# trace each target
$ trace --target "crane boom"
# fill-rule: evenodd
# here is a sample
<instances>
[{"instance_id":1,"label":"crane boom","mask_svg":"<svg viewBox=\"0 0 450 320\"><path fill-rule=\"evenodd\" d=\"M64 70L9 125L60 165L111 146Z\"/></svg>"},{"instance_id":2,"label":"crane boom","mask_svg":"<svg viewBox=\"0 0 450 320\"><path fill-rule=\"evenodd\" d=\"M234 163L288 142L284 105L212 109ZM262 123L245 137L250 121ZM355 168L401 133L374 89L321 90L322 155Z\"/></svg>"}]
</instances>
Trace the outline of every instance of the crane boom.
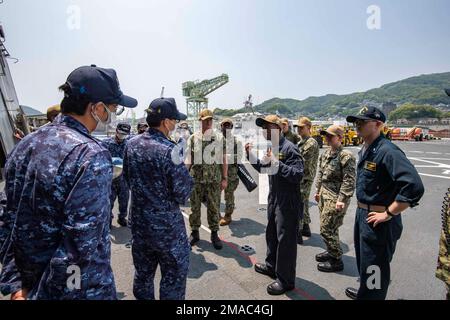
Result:
<instances>
[{"instance_id":1,"label":"crane boom","mask_svg":"<svg viewBox=\"0 0 450 320\"><path fill-rule=\"evenodd\" d=\"M209 94L215 91L224 85L229 82L229 77L225 73L220 76L209 80L197 81L190 81L183 83L183 95L190 98L194 97L198 97L205 98Z\"/></svg>"},{"instance_id":2,"label":"crane boom","mask_svg":"<svg viewBox=\"0 0 450 320\"><path fill-rule=\"evenodd\" d=\"M229 76L226 74L222 74L222 75L212 79L200 81L192 81L184 82L182 85L183 96L187 98L187 111L189 119L196 119L201 110L208 108L208 100L207 95L217 90L229 82Z\"/></svg>"},{"instance_id":3,"label":"crane boom","mask_svg":"<svg viewBox=\"0 0 450 320\"><path fill-rule=\"evenodd\" d=\"M4 167L7 155L11 152L18 140L15 136L16 129L20 129L25 134L29 134L29 129L26 118L19 104L13 81L9 68L7 58L10 57L8 52L4 44L4 33L3 28L0 24L0 129L0 182L2 179L2 170Z\"/></svg>"}]
</instances>

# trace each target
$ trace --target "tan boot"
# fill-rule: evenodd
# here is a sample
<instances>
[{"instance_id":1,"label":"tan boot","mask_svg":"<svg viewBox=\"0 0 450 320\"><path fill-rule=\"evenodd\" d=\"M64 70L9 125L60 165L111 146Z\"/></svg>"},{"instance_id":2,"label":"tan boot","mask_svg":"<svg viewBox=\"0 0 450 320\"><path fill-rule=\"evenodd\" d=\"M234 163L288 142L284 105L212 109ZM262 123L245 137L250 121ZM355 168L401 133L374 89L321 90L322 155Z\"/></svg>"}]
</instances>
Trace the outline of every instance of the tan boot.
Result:
<instances>
[{"instance_id":1,"label":"tan boot","mask_svg":"<svg viewBox=\"0 0 450 320\"><path fill-rule=\"evenodd\" d=\"M220 226L225 226L229 225L232 221L231 215L227 215L227 213L220 221Z\"/></svg>"}]
</instances>

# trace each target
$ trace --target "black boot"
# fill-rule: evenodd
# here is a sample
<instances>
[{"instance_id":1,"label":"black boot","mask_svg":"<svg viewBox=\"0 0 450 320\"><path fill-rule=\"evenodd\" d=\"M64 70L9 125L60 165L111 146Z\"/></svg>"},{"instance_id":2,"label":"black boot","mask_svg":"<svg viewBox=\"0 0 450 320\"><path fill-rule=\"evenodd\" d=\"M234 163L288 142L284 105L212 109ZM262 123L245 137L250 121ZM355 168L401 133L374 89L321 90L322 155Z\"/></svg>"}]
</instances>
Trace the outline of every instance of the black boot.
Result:
<instances>
[{"instance_id":1,"label":"black boot","mask_svg":"<svg viewBox=\"0 0 450 320\"><path fill-rule=\"evenodd\" d=\"M273 295L281 295L285 293L294 289L294 286L286 287L282 285L280 281L277 280L268 286L267 289L268 294Z\"/></svg>"},{"instance_id":2,"label":"black boot","mask_svg":"<svg viewBox=\"0 0 450 320\"><path fill-rule=\"evenodd\" d=\"M311 237L311 231L309 225L310 224L303 224L302 235L306 237Z\"/></svg>"},{"instance_id":3,"label":"black boot","mask_svg":"<svg viewBox=\"0 0 450 320\"><path fill-rule=\"evenodd\" d=\"M317 267L319 271L324 272L338 272L343 270L344 269L344 265L341 258L337 259L330 257L330 258L328 261L319 263Z\"/></svg>"},{"instance_id":4,"label":"black boot","mask_svg":"<svg viewBox=\"0 0 450 320\"><path fill-rule=\"evenodd\" d=\"M345 293L350 299L355 300L357 299L357 295L358 291L357 289L351 288L350 287L345 290Z\"/></svg>"},{"instance_id":5,"label":"black boot","mask_svg":"<svg viewBox=\"0 0 450 320\"><path fill-rule=\"evenodd\" d=\"M222 242L219 237L217 231L213 231L211 234L211 240L213 245L216 250L221 250L223 247Z\"/></svg>"},{"instance_id":6,"label":"black boot","mask_svg":"<svg viewBox=\"0 0 450 320\"><path fill-rule=\"evenodd\" d=\"M190 241L190 245L193 246L200 240L199 233L199 231L197 230L193 230L191 233L189 240Z\"/></svg>"},{"instance_id":7,"label":"black boot","mask_svg":"<svg viewBox=\"0 0 450 320\"><path fill-rule=\"evenodd\" d=\"M316 255L315 258L317 262L324 262L328 261L331 257L328 252L329 251L326 251Z\"/></svg>"},{"instance_id":8,"label":"black boot","mask_svg":"<svg viewBox=\"0 0 450 320\"><path fill-rule=\"evenodd\" d=\"M275 271L269 268L266 264L256 263L254 267L255 271L261 274L268 276L273 279L276 279L276 275Z\"/></svg>"}]
</instances>

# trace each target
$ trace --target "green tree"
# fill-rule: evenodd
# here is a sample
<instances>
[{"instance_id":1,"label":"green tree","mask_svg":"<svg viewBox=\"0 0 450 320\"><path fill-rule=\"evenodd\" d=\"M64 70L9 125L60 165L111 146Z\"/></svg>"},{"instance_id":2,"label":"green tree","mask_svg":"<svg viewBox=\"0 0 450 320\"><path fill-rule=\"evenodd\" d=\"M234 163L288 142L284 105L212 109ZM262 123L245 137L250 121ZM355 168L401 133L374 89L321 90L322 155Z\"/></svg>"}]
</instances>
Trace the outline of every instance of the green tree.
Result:
<instances>
[{"instance_id":1,"label":"green tree","mask_svg":"<svg viewBox=\"0 0 450 320\"><path fill-rule=\"evenodd\" d=\"M443 112L431 106L425 105L416 105L411 103L407 103L398 108L389 114L389 121L394 121L400 119L406 119L411 120L409 119L428 118L436 118L440 119L444 116Z\"/></svg>"}]
</instances>

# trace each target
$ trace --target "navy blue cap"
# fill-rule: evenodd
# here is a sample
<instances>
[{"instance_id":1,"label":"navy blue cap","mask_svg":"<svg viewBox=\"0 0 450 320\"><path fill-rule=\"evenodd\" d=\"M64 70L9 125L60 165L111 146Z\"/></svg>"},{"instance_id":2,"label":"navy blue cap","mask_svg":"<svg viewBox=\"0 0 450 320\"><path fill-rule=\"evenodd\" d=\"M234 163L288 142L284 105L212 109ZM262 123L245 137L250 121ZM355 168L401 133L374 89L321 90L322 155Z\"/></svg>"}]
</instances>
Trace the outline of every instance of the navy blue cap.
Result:
<instances>
[{"instance_id":1,"label":"navy blue cap","mask_svg":"<svg viewBox=\"0 0 450 320\"><path fill-rule=\"evenodd\" d=\"M148 124L144 122L140 122L139 124L138 122L137 128L138 130L145 127L148 127Z\"/></svg>"},{"instance_id":2,"label":"navy blue cap","mask_svg":"<svg viewBox=\"0 0 450 320\"><path fill-rule=\"evenodd\" d=\"M117 126L116 131L122 134L127 134L128 136L131 132L131 125L127 123L119 123Z\"/></svg>"},{"instance_id":3,"label":"navy blue cap","mask_svg":"<svg viewBox=\"0 0 450 320\"><path fill-rule=\"evenodd\" d=\"M147 110L148 117L155 119L161 119L159 120L167 119L182 120L186 120L187 116L184 114L179 112L177 108L176 102L174 98L158 98L152 102Z\"/></svg>"},{"instance_id":4,"label":"navy blue cap","mask_svg":"<svg viewBox=\"0 0 450 320\"><path fill-rule=\"evenodd\" d=\"M379 109L375 107L370 106L366 106L361 109L358 115L354 116L348 116L346 119L347 122L352 123L357 121L358 120L375 120L383 122L383 123L386 122L386 117L384 113Z\"/></svg>"},{"instance_id":5,"label":"navy blue cap","mask_svg":"<svg viewBox=\"0 0 450 320\"><path fill-rule=\"evenodd\" d=\"M135 108L138 104L137 100L128 96L124 95L120 89L120 85L117 76L116 71L112 69L105 69L93 65L87 66L79 67L70 74L66 82L71 88L71 96L75 97L84 96L88 97L93 103L102 102L106 104L116 104L130 108Z\"/></svg>"},{"instance_id":6,"label":"navy blue cap","mask_svg":"<svg viewBox=\"0 0 450 320\"><path fill-rule=\"evenodd\" d=\"M446 94L449 96L450 96L450 89L445 89Z\"/></svg>"}]
</instances>

